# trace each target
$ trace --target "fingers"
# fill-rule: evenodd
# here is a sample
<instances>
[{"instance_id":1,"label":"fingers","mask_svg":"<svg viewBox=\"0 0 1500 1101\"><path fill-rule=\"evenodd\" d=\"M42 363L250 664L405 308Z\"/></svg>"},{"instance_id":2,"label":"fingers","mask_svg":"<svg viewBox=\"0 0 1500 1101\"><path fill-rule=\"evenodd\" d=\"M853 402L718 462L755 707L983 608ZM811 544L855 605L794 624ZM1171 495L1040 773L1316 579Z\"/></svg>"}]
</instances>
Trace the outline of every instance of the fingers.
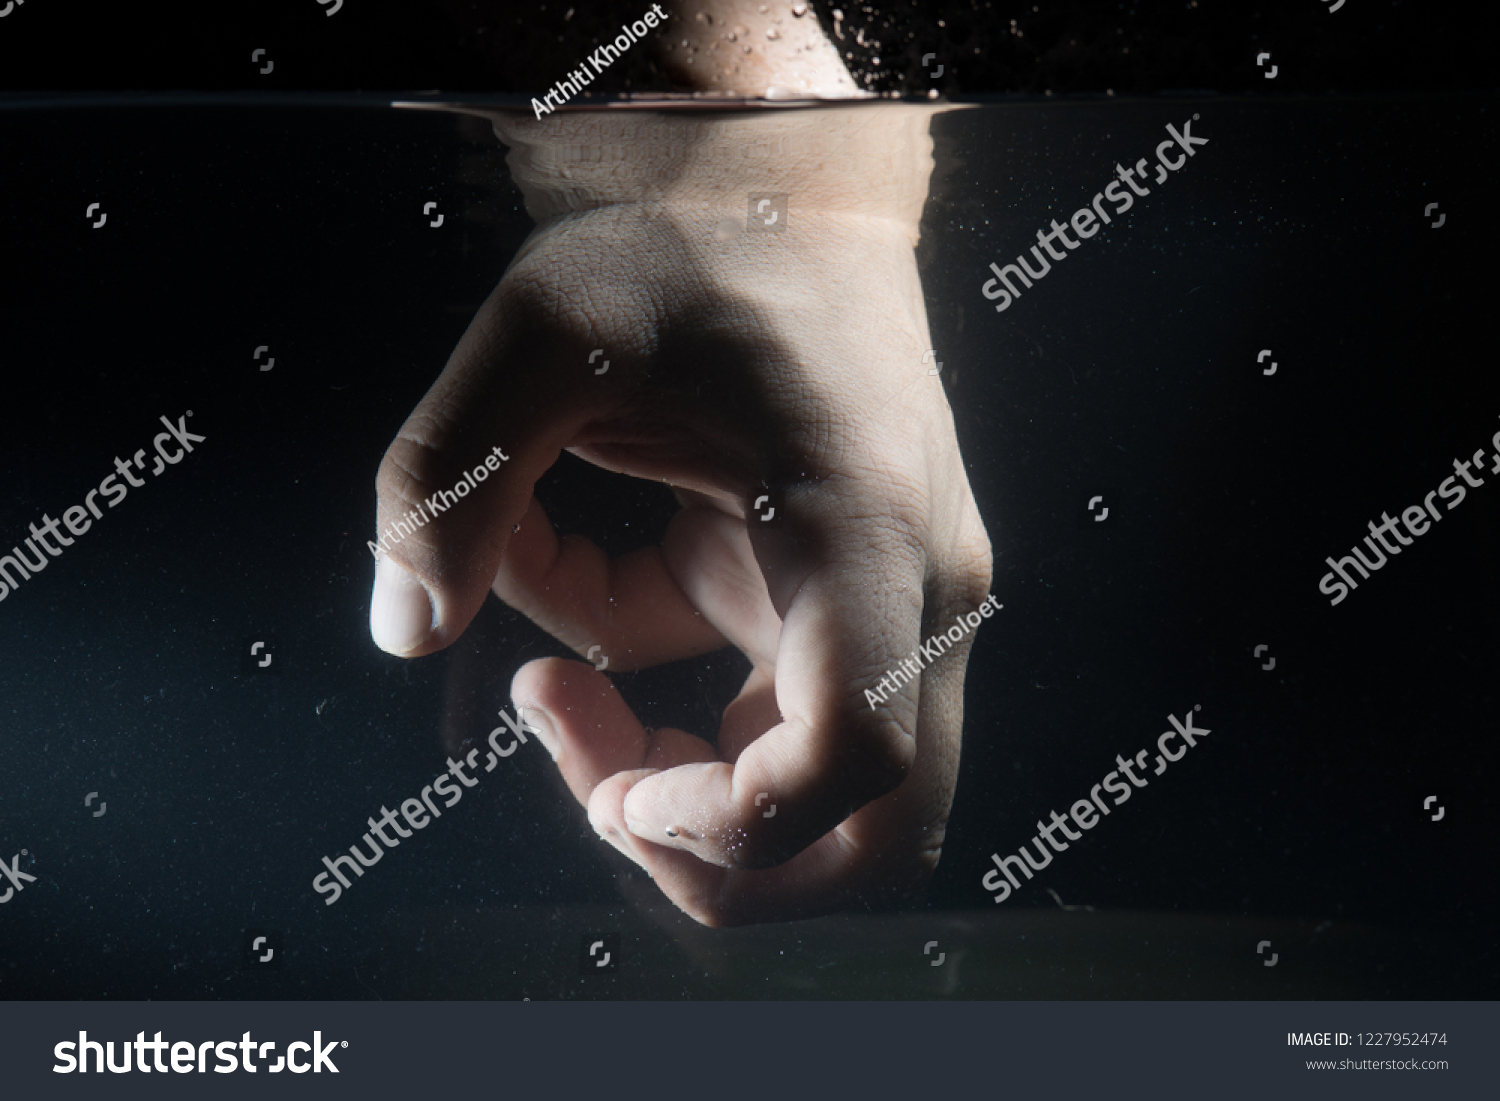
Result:
<instances>
[{"instance_id":1,"label":"fingers","mask_svg":"<svg viewBox=\"0 0 1500 1101\"><path fill-rule=\"evenodd\" d=\"M752 540L774 606L785 610L775 658L775 697L781 721L742 749L735 763L707 762L653 775L634 785L623 803L627 827L639 838L683 850L725 868L765 868L784 862L825 836L859 808L897 788L915 761L918 693L914 679L903 692L871 707L863 693L891 664L915 651L922 622L925 558L921 523L903 526L876 518L900 515L899 498L871 499L875 479L829 479L817 485L795 487L786 494L787 523L781 530L755 530ZM769 800L779 807L774 817L764 817L761 808ZM731 620L720 625L737 645Z\"/></svg>"},{"instance_id":2,"label":"fingers","mask_svg":"<svg viewBox=\"0 0 1500 1101\"><path fill-rule=\"evenodd\" d=\"M646 769L619 773L597 786L588 804L589 821L605 841L643 868L671 901L700 924L717 928L760 922L802 919L843 908L868 890L870 878L838 832L830 833L786 864L767 870L751 871L718 867L697 859L692 853L654 844L634 834L625 823L623 805L632 787L662 774Z\"/></svg>"},{"instance_id":3,"label":"fingers","mask_svg":"<svg viewBox=\"0 0 1500 1101\"><path fill-rule=\"evenodd\" d=\"M407 420L386 453L377 478L376 580L371 603L371 636L387 652L416 657L446 647L463 632L485 598L513 526L526 514L534 483L552 464L567 440L594 410L588 397L569 401L557 381L561 361L578 350L573 342L516 305L507 280L502 280L470 325L438 379Z\"/></svg>"},{"instance_id":4,"label":"fingers","mask_svg":"<svg viewBox=\"0 0 1500 1101\"><path fill-rule=\"evenodd\" d=\"M725 638L748 654L755 667L723 718L717 758L706 742L678 730L644 732L603 676L575 663L532 664L529 675L551 673L553 683L516 681L558 716L565 776L602 838L648 872L672 902L706 926L812 917L863 899L904 897L936 867L957 770L964 668L972 633L945 639L942 657L873 709L862 689L911 652L901 631L924 637L948 630L950 613L975 609L990 583L989 547L960 472L951 491L940 493L921 536L905 537L890 519L903 509L890 501L877 509L800 490L789 495L790 524L783 533L747 534L745 521L710 509L686 509L663 548L677 586ZM882 733L880 722L893 723L921 750L882 792L877 775L861 778L849 740ZM778 618L766 581L785 604L787 621ZM855 699L854 715L842 710L839 689ZM917 554L922 537L935 543L931 555ZM924 583L922 558L932 559Z\"/></svg>"},{"instance_id":5,"label":"fingers","mask_svg":"<svg viewBox=\"0 0 1500 1101\"><path fill-rule=\"evenodd\" d=\"M598 645L610 671L627 671L694 656L724 647L726 638L683 594L668 565L668 551L692 539L696 521L681 514L670 524L662 547L648 547L612 561L590 540L572 534L559 539L540 504L533 498L510 541L492 586L498 597L584 656Z\"/></svg>"},{"instance_id":6,"label":"fingers","mask_svg":"<svg viewBox=\"0 0 1500 1101\"><path fill-rule=\"evenodd\" d=\"M596 378L576 331L589 329L576 318L557 322L562 306L534 301L540 295L566 298L572 284L559 276L550 290L540 292L523 264L510 272L478 313L442 373L387 450L377 480L376 578L371 603L371 636L386 651L411 658L445 648L465 630L491 587L504 600L584 655L597 645L613 670L624 671L701 654L723 646L724 640L681 593L666 564L663 548L647 548L612 562L588 540L573 535L559 539L533 493L536 482L565 448L588 440L587 426L630 407L630 376L641 360L627 332L613 334L614 375Z\"/></svg>"},{"instance_id":7,"label":"fingers","mask_svg":"<svg viewBox=\"0 0 1500 1101\"><path fill-rule=\"evenodd\" d=\"M607 678L583 663L544 658L527 664L516 676L511 687L515 705L554 757L571 793L587 808L589 820L602 839L644 869L674 904L706 926L722 926L809 916L840 907L859 894L866 875L839 834L831 834L782 867L758 872L733 871L704 862L690 852L656 845L633 834L625 823L623 804L631 788L647 778L711 762L714 749L706 742L677 729L645 731ZM766 803L759 812L774 817L780 810Z\"/></svg>"},{"instance_id":8,"label":"fingers","mask_svg":"<svg viewBox=\"0 0 1500 1101\"><path fill-rule=\"evenodd\" d=\"M772 605L746 531L745 520L710 507L686 508L675 517L662 548L669 568L684 597L721 636L747 656L755 666L740 693L725 710L718 737L718 758L733 764L746 746L783 720L775 697L776 654L782 623Z\"/></svg>"},{"instance_id":9,"label":"fingers","mask_svg":"<svg viewBox=\"0 0 1500 1101\"><path fill-rule=\"evenodd\" d=\"M620 772L644 768L670 768L683 763L714 760L713 746L678 729L648 731L643 728L607 676L580 662L549 658L530 662L517 672L510 687L513 701L552 755L568 788L581 805L587 806L597 785Z\"/></svg>"},{"instance_id":10,"label":"fingers","mask_svg":"<svg viewBox=\"0 0 1500 1101\"><path fill-rule=\"evenodd\" d=\"M773 675L782 623L771 602L742 519L711 507L688 507L674 516L662 545L663 558L683 599L724 639L739 648L766 677Z\"/></svg>"}]
</instances>

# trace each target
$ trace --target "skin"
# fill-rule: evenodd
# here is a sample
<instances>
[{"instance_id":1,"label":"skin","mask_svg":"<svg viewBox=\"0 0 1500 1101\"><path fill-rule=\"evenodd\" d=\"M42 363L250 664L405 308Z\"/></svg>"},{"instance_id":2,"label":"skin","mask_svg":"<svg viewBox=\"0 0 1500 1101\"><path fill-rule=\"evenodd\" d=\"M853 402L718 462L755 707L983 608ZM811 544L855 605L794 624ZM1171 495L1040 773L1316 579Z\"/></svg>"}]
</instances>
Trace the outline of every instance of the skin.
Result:
<instances>
[{"instance_id":1,"label":"skin","mask_svg":"<svg viewBox=\"0 0 1500 1101\"><path fill-rule=\"evenodd\" d=\"M490 591L582 655L599 644L615 673L737 646L754 667L711 742L674 727L646 732L606 675L586 663L543 658L518 671L511 692L601 837L647 871L676 906L709 927L789 919L910 898L937 866L957 775L964 675L972 633L873 711L863 695L915 648L987 597L991 548L966 478L940 377L935 375L914 252L931 163L930 108L883 105L709 116L640 111L489 114L536 226L380 464L378 531L454 482L499 443L511 458L465 499L380 555L371 631L390 652L421 657L457 640ZM657 545L611 561L588 540L556 533L532 489L564 449L610 471L670 484L683 506ZM751 193L788 193L783 232L762 232L747 225ZM752 502L774 493L778 524L760 523ZM589 355L602 347L611 366L600 376Z\"/></svg>"},{"instance_id":2,"label":"skin","mask_svg":"<svg viewBox=\"0 0 1500 1101\"><path fill-rule=\"evenodd\" d=\"M664 3L660 7L668 15L663 36L654 44L656 61L675 84L704 92L780 98L787 94L815 95L830 98L852 98L863 94L839 60L838 48L822 34L816 15L810 8L800 17L794 16L789 0L723 0Z\"/></svg>"}]
</instances>

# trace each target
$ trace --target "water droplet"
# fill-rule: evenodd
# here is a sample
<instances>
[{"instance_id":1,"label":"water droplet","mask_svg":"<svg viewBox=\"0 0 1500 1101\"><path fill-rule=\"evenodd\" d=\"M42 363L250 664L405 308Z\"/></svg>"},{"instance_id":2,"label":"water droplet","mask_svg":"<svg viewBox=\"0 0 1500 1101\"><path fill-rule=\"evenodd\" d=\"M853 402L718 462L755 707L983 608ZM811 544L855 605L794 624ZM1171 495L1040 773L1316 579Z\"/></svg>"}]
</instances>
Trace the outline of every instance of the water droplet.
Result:
<instances>
[{"instance_id":1,"label":"water droplet","mask_svg":"<svg viewBox=\"0 0 1500 1101\"><path fill-rule=\"evenodd\" d=\"M766 30L765 35L768 40L776 40L780 38L780 32L775 28L773 27Z\"/></svg>"},{"instance_id":2,"label":"water droplet","mask_svg":"<svg viewBox=\"0 0 1500 1101\"><path fill-rule=\"evenodd\" d=\"M793 4L791 10L793 15L798 18L803 17L807 11L807 4L799 2Z\"/></svg>"}]
</instances>

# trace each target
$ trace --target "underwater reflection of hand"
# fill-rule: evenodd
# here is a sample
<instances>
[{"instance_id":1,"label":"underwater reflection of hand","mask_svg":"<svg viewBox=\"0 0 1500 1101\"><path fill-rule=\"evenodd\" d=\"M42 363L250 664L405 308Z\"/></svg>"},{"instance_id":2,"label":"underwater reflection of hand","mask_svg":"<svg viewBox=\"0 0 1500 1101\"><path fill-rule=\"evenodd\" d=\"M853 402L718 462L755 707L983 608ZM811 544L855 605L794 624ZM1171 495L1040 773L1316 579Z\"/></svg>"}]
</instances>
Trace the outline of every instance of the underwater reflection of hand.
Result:
<instances>
[{"instance_id":1,"label":"underwater reflection of hand","mask_svg":"<svg viewBox=\"0 0 1500 1101\"><path fill-rule=\"evenodd\" d=\"M371 617L375 639L390 652L417 657L451 644L490 591L582 654L599 645L613 673L673 661L734 644L754 665L712 742L670 727L646 732L607 677L587 664L546 658L520 669L512 688L595 827L694 919L714 926L794 918L911 895L936 867L957 775L968 633L939 657L912 651L985 601L991 573L990 546L969 488L928 334L913 249L931 165L930 108L881 105L712 117L631 111L494 120L537 226L386 454L377 483L382 533L411 513L424 522L381 551ZM532 488L564 449L609 470L671 484L683 505L657 546L610 561L587 539L556 535ZM425 504L489 457L496 456L465 500ZM924 667L892 693L877 686L901 662Z\"/></svg>"}]
</instances>

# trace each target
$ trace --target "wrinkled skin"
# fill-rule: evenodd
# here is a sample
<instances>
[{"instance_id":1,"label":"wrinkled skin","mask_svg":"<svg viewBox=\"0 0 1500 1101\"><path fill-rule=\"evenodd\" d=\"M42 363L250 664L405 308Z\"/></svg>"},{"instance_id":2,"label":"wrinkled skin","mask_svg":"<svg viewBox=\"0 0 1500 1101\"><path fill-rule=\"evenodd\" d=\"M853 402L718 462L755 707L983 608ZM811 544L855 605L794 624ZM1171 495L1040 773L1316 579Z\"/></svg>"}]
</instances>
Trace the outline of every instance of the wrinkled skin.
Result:
<instances>
[{"instance_id":1,"label":"wrinkled skin","mask_svg":"<svg viewBox=\"0 0 1500 1101\"><path fill-rule=\"evenodd\" d=\"M913 251L931 163L930 108L884 105L723 115L633 111L492 116L537 226L384 457L377 481L380 532L500 448L508 459L468 497L380 555L371 629L384 649L413 658L453 643L490 591L582 655L599 644L613 673L738 646L755 667L725 713L715 742L675 728L645 731L607 677L585 662L535 660L516 673L511 690L601 836L646 870L675 905L706 926L783 920L910 897L937 865L957 775L969 637L873 709L864 693L920 643L986 598L991 574L990 545L970 491L931 348ZM683 505L658 545L610 561L588 540L556 534L532 488L564 449L608 470L670 484ZM783 233L746 227L750 193L788 193ZM760 522L753 502L771 495L777 523Z\"/></svg>"}]
</instances>

